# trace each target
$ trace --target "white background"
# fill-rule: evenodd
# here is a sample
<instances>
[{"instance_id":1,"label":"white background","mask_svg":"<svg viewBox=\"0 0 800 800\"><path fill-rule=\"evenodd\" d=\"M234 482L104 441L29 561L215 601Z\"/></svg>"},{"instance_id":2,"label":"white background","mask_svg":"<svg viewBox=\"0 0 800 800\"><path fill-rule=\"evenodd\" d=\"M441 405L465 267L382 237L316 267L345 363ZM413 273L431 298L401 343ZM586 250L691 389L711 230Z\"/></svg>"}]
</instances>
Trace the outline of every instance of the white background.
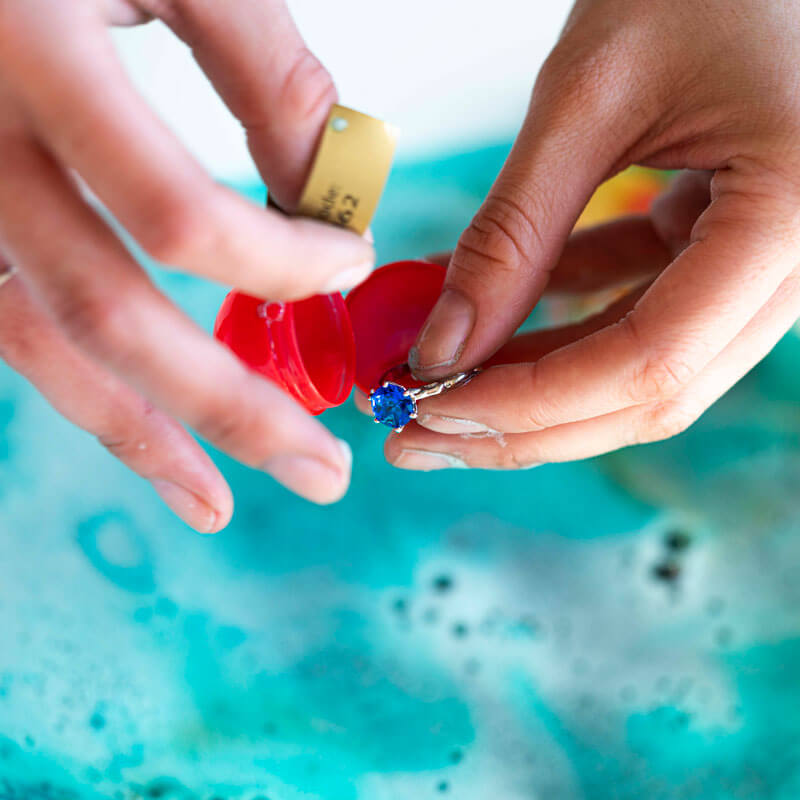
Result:
<instances>
[{"instance_id":1,"label":"white background","mask_svg":"<svg viewBox=\"0 0 800 800\"><path fill-rule=\"evenodd\" d=\"M357 0L335 3L318 0L290 0L290 7L307 42L335 76L342 103L391 122L402 130L398 157L409 158L476 146L510 137L520 126L537 70L558 35L569 8L567 0L487 0L402 0ZM180 135L190 149L219 177L241 179L255 175L239 128L207 84L185 48L158 22L137 29L117 30L114 35L123 58L138 86L166 122Z\"/></svg>"}]
</instances>

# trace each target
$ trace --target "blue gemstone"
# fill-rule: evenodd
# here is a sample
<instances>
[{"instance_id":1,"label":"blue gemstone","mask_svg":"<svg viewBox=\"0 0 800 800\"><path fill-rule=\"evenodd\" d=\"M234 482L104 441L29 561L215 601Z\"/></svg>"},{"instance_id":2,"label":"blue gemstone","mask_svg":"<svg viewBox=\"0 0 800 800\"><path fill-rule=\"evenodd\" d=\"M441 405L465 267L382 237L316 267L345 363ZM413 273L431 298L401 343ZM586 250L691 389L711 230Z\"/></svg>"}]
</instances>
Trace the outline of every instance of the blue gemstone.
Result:
<instances>
[{"instance_id":1,"label":"blue gemstone","mask_svg":"<svg viewBox=\"0 0 800 800\"><path fill-rule=\"evenodd\" d=\"M409 422L416 410L415 401L410 397L406 396L404 387L393 383L389 383L372 391L370 401L374 417L379 422L391 428L401 428Z\"/></svg>"}]
</instances>

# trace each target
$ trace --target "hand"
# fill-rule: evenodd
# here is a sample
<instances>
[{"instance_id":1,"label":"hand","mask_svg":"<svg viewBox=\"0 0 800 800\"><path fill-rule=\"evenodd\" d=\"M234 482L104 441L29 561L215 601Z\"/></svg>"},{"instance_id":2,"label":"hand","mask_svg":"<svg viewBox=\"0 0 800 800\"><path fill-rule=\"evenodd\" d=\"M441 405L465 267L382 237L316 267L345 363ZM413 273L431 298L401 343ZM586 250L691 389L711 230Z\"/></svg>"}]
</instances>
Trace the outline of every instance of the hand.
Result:
<instances>
[{"instance_id":1,"label":"hand","mask_svg":"<svg viewBox=\"0 0 800 800\"><path fill-rule=\"evenodd\" d=\"M354 234L259 208L214 183L137 96L116 59L106 25L142 22L156 13L191 45L198 61L245 129L252 155L278 203L290 209L298 199L319 134L336 95L330 76L304 46L282 1L138 0L12 0L0 3L0 271L15 267L15 275L0 287L0 356L37 386L63 414L98 437L121 460L151 482L169 506L196 529L209 533L226 525L233 510L229 488L213 464L176 420L182 420L213 444L248 464L265 470L294 491L320 503L338 499L348 486L350 467L349 450L280 391L242 366L233 354L196 327L157 290L106 223L86 201L77 175L145 250L162 263L273 299L292 299L351 286L367 276L374 259L372 245Z\"/></svg>"},{"instance_id":2,"label":"hand","mask_svg":"<svg viewBox=\"0 0 800 800\"><path fill-rule=\"evenodd\" d=\"M521 337L496 354L491 367L464 388L422 403L419 423L387 441L387 457L398 466L415 469L461 466L513 468L588 457L627 445L663 439L682 431L768 352L800 315L800 149L800 84L798 80L800 5L764 0L612 0L580 0L538 79L525 125L495 185L452 256L442 297L422 331L409 360L417 376L428 381L484 363L508 340L548 286L569 290L603 286L656 272L654 281L595 319L562 330ZM705 171L686 174L655 206L650 217L634 217L567 237L597 184L631 164Z\"/></svg>"}]
</instances>

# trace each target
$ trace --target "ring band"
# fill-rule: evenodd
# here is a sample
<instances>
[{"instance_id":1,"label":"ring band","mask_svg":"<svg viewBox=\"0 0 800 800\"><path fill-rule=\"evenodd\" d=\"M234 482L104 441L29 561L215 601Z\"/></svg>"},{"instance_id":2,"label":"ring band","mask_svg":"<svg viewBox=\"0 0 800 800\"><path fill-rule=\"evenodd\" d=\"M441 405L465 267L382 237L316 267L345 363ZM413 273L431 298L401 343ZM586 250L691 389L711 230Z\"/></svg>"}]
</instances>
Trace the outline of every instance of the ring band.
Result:
<instances>
[{"instance_id":1,"label":"ring band","mask_svg":"<svg viewBox=\"0 0 800 800\"><path fill-rule=\"evenodd\" d=\"M369 394L369 399L373 414L374 421L392 428L400 433L408 422L417 418L418 414L417 402L465 385L475 377L481 370L477 368L470 371L458 373L448 378L415 388L408 389L397 383L387 380Z\"/></svg>"},{"instance_id":2,"label":"ring band","mask_svg":"<svg viewBox=\"0 0 800 800\"><path fill-rule=\"evenodd\" d=\"M16 273L16 268L10 265L5 268L5 270L0 273L0 288L11 279Z\"/></svg>"},{"instance_id":3,"label":"ring band","mask_svg":"<svg viewBox=\"0 0 800 800\"><path fill-rule=\"evenodd\" d=\"M420 387L407 390L408 394L416 400L424 399L438 395L444 392L464 385L474 378L480 371L480 369L474 369L466 372L462 372L445 379L427 384Z\"/></svg>"}]
</instances>

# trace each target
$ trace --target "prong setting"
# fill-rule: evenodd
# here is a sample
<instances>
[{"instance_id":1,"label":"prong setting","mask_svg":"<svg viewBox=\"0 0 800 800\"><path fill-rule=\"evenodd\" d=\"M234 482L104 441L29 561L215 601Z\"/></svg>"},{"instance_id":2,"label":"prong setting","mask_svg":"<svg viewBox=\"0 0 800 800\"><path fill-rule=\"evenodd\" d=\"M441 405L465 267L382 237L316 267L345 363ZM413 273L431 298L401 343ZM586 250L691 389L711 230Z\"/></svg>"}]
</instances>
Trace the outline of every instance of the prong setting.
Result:
<instances>
[{"instance_id":1,"label":"prong setting","mask_svg":"<svg viewBox=\"0 0 800 800\"><path fill-rule=\"evenodd\" d=\"M418 409L417 402L422 399L435 396L449 390L463 385L470 381L479 371L477 369L470 372L460 373L444 380L409 389L389 380L383 380L379 387L370 391L369 398L375 422L391 427L396 432L401 432L408 422L418 418Z\"/></svg>"}]
</instances>

